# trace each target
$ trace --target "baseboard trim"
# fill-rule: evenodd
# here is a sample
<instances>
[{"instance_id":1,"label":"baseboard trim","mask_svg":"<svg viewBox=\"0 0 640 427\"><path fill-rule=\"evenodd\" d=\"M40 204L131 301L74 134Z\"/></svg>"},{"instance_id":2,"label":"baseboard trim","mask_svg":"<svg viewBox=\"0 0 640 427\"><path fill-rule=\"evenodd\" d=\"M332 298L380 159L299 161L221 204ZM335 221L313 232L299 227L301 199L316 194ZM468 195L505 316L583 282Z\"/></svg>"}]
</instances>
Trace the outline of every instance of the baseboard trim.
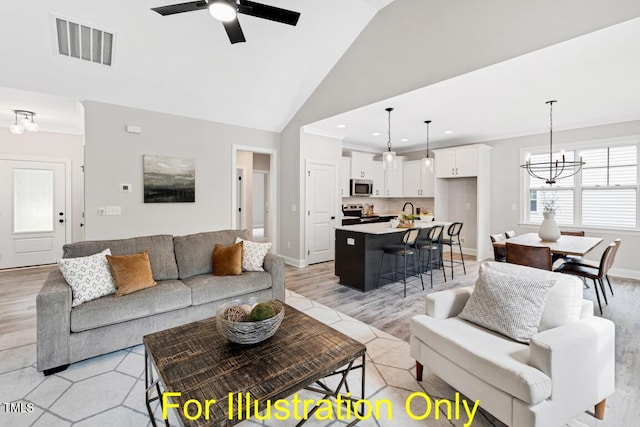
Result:
<instances>
[{"instance_id":1,"label":"baseboard trim","mask_svg":"<svg viewBox=\"0 0 640 427\"><path fill-rule=\"evenodd\" d=\"M305 259L297 259L281 255L284 258L285 264L300 268L308 266Z\"/></svg>"},{"instance_id":2,"label":"baseboard trim","mask_svg":"<svg viewBox=\"0 0 640 427\"><path fill-rule=\"evenodd\" d=\"M611 276L624 278L640 280L640 271L620 268L611 268L609 271L609 275Z\"/></svg>"}]
</instances>

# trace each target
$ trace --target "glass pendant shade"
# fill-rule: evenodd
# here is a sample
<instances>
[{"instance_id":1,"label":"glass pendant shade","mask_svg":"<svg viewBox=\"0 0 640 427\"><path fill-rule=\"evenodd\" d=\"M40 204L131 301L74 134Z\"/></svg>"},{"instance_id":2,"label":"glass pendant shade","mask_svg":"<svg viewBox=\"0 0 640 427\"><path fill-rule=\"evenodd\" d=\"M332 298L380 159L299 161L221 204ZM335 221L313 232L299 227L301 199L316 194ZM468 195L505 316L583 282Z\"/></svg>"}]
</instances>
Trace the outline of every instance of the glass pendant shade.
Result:
<instances>
[{"instance_id":1,"label":"glass pendant shade","mask_svg":"<svg viewBox=\"0 0 640 427\"><path fill-rule=\"evenodd\" d=\"M214 18L223 22L229 22L235 20L237 17L237 6L234 0L213 0L209 6L209 12Z\"/></svg>"},{"instance_id":2,"label":"glass pendant shade","mask_svg":"<svg viewBox=\"0 0 640 427\"><path fill-rule=\"evenodd\" d=\"M382 157L383 169L390 169L388 168L396 169L396 152L392 151L391 140L391 119L390 119L393 108L388 108L384 109L388 112L388 133L387 150L382 153Z\"/></svg>"},{"instance_id":3,"label":"glass pendant shade","mask_svg":"<svg viewBox=\"0 0 640 427\"><path fill-rule=\"evenodd\" d=\"M429 155L429 127L432 120L427 120L424 122L427 126L426 141L426 150L425 157L421 161L422 169L422 173L433 173L433 162Z\"/></svg>"},{"instance_id":4,"label":"glass pendant shade","mask_svg":"<svg viewBox=\"0 0 640 427\"><path fill-rule=\"evenodd\" d=\"M24 128L20 125L16 123L17 124L12 124L9 129L12 134L14 134L18 135L24 133Z\"/></svg>"},{"instance_id":5,"label":"glass pendant shade","mask_svg":"<svg viewBox=\"0 0 640 427\"><path fill-rule=\"evenodd\" d=\"M421 160L422 170L423 173L433 173L433 162L431 158L427 157L426 157Z\"/></svg>"},{"instance_id":6,"label":"glass pendant shade","mask_svg":"<svg viewBox=\"0 0 640 427\"><path fill-rule=\"evenodd\" d=\"M30 132L37 132L39 129L39 125L33 121L33 117L31 120L23 124L22 125L23 128Z\"/></svg>"},{"instance_id":7,"label":"glass pendant shade","mask_svg":"<svg viewBox=\"0 0 640 427\"><path fill-rule=\"evenodd\" d=\"M28 124L30 120L29 119L26 115L19 121L20 126L21 126L25 129L27 129Z\"/></svg>"}]
</instances>

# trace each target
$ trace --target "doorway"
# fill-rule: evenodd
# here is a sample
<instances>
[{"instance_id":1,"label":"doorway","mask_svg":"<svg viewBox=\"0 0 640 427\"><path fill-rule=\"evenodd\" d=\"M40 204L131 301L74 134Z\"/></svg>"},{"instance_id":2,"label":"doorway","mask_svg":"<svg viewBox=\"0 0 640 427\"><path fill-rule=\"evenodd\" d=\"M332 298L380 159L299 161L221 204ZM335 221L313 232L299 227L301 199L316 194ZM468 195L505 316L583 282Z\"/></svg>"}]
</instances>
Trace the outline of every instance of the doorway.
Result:
<instances>
[{"instance_id":1,"label":"doorway","mask_svg":"<svg viewBox=\"0 0 640 427\"><path fill-rule=\"evenodd\" d=\"M233 170L233 180L235 184L232 188L232 228L248 229L252 235L251 239L257 241L272 242L272 252L277 253L277 229L276 225L277 217L277 174L271 172L277 171L277 151L273 149L245 146L233 146L232 153L232 161L235 166Z\"/></svg>"},{"instance_id":2,"label":"doorway","mask_svg":"<svg viewBox=\"0 0 640 427\"><path fill-rule=\"evenodd\" d=\"M307 264L319 263L335 259L335 243L334 232L336 213L336 164L323 162L307 161L306 186L306 230Z\"/></svg>"},{"instance_id":3,"label":"doorway","mask_svg":"<svg viewBox=\"0 0 640 427\"><path fill-rule=\"evenodd\" d=\"M70 214L70 161L64 159L48 161L24 158L26 159L0 159L0 194L4 195L0 203L0 235L9 237L0 240L0 269L53 263L62 256L62 246L70 240L70 231L68 213Z\"/></svg>"}]
</instances>

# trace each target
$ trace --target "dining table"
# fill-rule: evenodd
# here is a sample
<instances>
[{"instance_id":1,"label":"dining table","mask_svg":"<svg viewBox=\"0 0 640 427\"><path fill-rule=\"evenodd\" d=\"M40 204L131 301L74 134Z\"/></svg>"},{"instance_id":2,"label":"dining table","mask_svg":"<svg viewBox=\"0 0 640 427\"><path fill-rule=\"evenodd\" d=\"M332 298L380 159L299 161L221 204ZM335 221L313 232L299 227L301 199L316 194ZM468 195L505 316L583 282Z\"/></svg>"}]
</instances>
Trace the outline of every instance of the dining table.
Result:
<instances>
[{"instance_id":1,"label":"dining table","mask_svg":"<svg viewBox=\"0 0 640 427\"><path fill-rule=\"evenodd\" d=\"M519 235L503 240L492 243L494 247L505 247L507 242L523 245L549 247L552 254L562 256L570 255L583 257L585 255L602 242L603 238L582 236L561 235L557 241L545 241L540 238L537 233L532 232Z\"/></svg>"}]
</instances>

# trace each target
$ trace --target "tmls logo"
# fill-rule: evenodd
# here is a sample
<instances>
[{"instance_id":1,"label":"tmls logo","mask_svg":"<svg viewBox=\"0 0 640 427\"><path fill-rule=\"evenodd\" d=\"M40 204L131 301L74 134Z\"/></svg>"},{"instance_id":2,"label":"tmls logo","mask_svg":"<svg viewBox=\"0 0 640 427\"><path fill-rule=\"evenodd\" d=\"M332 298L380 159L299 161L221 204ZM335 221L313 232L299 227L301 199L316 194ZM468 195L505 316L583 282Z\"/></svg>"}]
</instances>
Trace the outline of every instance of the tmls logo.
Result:
<instances>
[{"instance_id":1,"label":"tmls logo","mask_svg":"<svg viewBox=\"0 0 640 427\"><path fill-rule=\"evenodd\" d=\"M3 403L4 411L10 413L30 413L34 411L34 404L31 402L12 402L8 403Z\"/></svg>"}]
</instances>

